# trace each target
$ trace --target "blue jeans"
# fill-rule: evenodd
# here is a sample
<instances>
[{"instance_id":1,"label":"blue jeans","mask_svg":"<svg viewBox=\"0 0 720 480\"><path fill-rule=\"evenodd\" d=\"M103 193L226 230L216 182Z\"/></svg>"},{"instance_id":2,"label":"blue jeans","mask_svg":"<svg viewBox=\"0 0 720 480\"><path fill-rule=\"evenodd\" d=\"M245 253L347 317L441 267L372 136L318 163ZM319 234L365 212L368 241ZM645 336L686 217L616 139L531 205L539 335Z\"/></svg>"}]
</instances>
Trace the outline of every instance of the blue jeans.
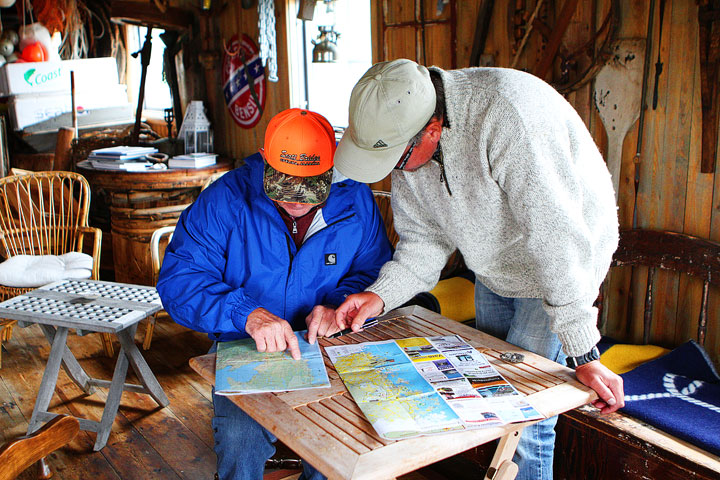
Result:
<instances>
[{"instance_id":1,"label":"blue jeans","mask_svg":"<svg viewBox=\"0 0 720 480\"><path fill-rule=\"evenodd\" d=\"M212 421L215 443L214 449L217 456L217 465L218 475L221 480L255 480L262 479L265 463L275 452L274 442L278 439L249 416L226 396L215 395L213 387L214 416ZM303 472L299 479L310 480L325 480L324 476L303 460ZM216 343L214 343L209 353L216 351Z\"/></svg>"},{"instance_id":2,"label":"blue jeans","mask_svg":"<svg viewBox=\"0 0 720 480\"><path fill-rule=\"evenodd\" d=\"M476 279L475 288L476 328L484 332L564 365L565 355L562 351L560 342L557 337L550 329L550 318L543 308L542 299L524 298L507 298L495 294ZM555 437L554 428L558 417L552 417L524 429L513 461L520 467L516 480L548 480L553 478L553 457Z\"/></svg>"}]
</instances>

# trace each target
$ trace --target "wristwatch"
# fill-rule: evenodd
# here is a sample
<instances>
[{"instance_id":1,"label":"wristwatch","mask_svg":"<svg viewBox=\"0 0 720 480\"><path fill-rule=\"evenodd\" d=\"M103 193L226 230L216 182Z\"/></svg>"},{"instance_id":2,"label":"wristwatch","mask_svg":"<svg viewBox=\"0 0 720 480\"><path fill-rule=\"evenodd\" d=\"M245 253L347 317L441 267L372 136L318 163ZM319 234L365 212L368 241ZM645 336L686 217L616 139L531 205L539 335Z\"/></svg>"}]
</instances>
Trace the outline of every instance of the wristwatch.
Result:
<instances>
[{"instance_id":1,"label":"wristwatch","mask_svg":"<svg viewBox=\"0 0 720 480\"><path fill-rule=\"evenodd\" d=\"M590 362L596 360L600 359L600 354L596 345L591 350L583 355L574 357L567 357L566 362L567 366L574 369L579 366Z\"/></svg>"}]
</instances>

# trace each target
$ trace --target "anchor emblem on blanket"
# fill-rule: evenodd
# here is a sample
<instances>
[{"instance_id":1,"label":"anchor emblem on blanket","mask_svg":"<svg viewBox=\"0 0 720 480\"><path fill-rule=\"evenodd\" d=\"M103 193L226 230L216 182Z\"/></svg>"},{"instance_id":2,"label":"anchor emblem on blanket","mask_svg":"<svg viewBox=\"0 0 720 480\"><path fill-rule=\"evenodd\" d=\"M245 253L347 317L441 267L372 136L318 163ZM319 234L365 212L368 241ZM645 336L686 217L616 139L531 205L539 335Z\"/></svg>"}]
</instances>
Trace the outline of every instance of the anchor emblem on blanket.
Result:
<instances>
[{"instance_id":1,"label":"anchor emblem on blanket","mask_svg":"<svg viewBox=\"0 0 720 480\"><path fill-rule=\"evenodd\" d=\"M676 379L686 379L686 377L670 373L666 373L663 377L663 385L665 392L650 393L634 395L625 395L625 402L648 400L663 398L675 398L680 399L701 407L709 409L720 414L720 406L714 405L709 403L692 397L693 394L705 385L705 382L697 380L693 381L683 388L678 388L676 384Z\"/></svg>"}]
</instances>

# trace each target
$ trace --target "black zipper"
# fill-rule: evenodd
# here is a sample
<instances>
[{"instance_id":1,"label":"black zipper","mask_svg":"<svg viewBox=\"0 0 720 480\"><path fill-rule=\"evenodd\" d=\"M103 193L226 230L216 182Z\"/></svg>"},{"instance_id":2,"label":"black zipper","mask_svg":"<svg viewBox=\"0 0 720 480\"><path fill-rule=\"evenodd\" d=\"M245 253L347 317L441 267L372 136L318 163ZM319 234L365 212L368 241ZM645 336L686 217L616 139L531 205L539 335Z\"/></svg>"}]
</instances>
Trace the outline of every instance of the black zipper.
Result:
<instances>
[{"instance_id":1,"label":"black zipper","mask_svg":"<svg viewBox=\"0 0 720 480\"><path fill-rule=\"evenodd\" d=\"M440 177L440 181L444 184L449 195L452 196L452 194L444 167L444 157L442 149L440 144L438 143L436 150L431 158L434 161L439 164L441 170Z\"/></svg>"},{"instance_id":2,"label":"black zipper","mask_svg":"<svg viewBox=\"0 0 720 480\"><path fill-rule=\"evenodd\" d=\"M289 259L288 269L286 279L286 285L285 289L287 292L290 277L292 269L292 266L294 258L292 251L291 245L292 239L288 234L285 234L286 238L286 243L288 251ZM286 312L286 296L283 296L283 318L287 317Z\"/></svg>"}]
</instances>

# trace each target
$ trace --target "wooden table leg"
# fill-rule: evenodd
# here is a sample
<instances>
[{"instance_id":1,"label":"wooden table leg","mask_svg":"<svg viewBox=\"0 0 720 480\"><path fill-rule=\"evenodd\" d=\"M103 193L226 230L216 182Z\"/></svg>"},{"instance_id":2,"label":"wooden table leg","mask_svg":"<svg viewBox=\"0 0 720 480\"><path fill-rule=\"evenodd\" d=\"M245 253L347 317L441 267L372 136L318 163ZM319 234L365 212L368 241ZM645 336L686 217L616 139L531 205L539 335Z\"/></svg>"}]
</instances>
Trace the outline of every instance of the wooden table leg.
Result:
<instances>
[{"instance_id":1,"label":"wooden table leg","mask_svg":"<svg viewBox=\"0 0 720 480\"><path fill-rule=\"evenodd\" d=\"M484 478L486 480L514 480L518 472L518 466L512 460L522 433L522 428L500 438L499 442L489 468Z\"/></svg>"},{"instance_id":2,"label":"wooden table leg","mask_svg":"<svg viewBox=\"0 0 720 480\"><path fill-rule=\"evenodd\" d=\"M104 447L108 439L120 402L124 387L124 382L126 377L128 365L128 361L127 357L124 353L124 348L121 348L116 363L110 387L108 393L102 417L100 421L95 444L94 445L94 451L98 451Z\"/></svg>"},{"instance_id":3,"label":"wooden table leg","mask_svg":"<svg viewBox=\"0 0 720 480\"><path fill-rule=\"evenodd\" d=\"M51 399L56 385L60 367L66 347L66 341L68 333L68 328L64 327L58 327L53 335L49 357L44 372L29 425L27 434L31 434L40 428L40 416L47 411Z\"/></svg>"},{"instance_id":4,"label":"wooden table leg","mask_svg":"<svg viewBox=\"0 0 720 480\"><path fill-rule=\"evenodd\" d=\"M96 390L91 379L77 361L73 354L70 351L66 344L62 357L62 365L68 375L85 393L89 395L93 394ZM57 334L55 328L49 325L39 324L46 338L51 345L54 343L54 336Z\"/></svg>"},{"instance_id":5,"label":"wooden table leg","mask_svg":"<svg viewBox=\"0 0 720 480\"><path fill-rule=\"evenodd\" d=\"M134 342L134 337L138 326L137 323L132 326L117 333L117 335L123 350L138 378L148 393L160 406L164 407L169 404L169 400Z\"/></svg>"}]
</instances>

